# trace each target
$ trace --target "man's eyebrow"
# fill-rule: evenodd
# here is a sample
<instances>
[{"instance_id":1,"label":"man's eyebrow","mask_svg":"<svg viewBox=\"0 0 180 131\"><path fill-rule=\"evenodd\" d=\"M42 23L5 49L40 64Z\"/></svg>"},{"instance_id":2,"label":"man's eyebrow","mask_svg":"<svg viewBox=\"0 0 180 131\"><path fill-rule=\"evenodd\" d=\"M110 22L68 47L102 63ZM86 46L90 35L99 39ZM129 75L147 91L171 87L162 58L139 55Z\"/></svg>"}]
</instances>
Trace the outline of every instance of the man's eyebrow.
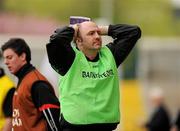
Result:
<instances>
[{"instance_id":1,"label":"man's eyebrow","mask_svg":"<svg viewBox=\"0 0 180 131\"><path fill-rule=\"evenodd\" d=\"M98 29L94 29L92 30L87 31L89 32L100 32L100 30Z\"/></svg>"},{"instance_id":2,"label":"man's eyebrow","mask_svg":"<svg viewBox=\"0 0 180 131\"><path fill-rule=\"evenodd\" d=\"M93 30L91 30L86 33L88 34L96 31Z\"/></svg>"},{"instance_id":3,"label":"man's eyebrow","mask_svg":"<svg viewBox=\"0 0 180 131\"><path fill-rule=\"evenodd\" d=\"M7 57L5 58L12 57L12 55L8 55L4 57Z\"/></svg>"}]
</instances>

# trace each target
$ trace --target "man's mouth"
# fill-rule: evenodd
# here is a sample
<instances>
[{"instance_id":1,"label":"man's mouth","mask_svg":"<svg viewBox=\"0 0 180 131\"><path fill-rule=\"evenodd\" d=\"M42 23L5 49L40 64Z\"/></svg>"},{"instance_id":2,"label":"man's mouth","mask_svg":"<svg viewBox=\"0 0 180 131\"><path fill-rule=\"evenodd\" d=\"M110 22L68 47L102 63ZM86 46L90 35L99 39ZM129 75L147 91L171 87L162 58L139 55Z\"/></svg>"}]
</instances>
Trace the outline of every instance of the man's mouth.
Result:
<instances>
[{"instance_id":1,"label":"man's mouth","mask_svg":"<svg viewBox=\"0 0 180 131\"><path fill-rule=\"evenodd\" d=\"M97 40L93 42L95 43L93 44L97 45L101 45L101 41Z\"/></svg>"},{"instance_id":2,"label":"man's mouth","mask_svg":"<svg viewBox=\"0 0 180 131\"><path fill-rule=\"evenodd\" d=\"M8 69L11 70L11 68L12 67L8 66Z\"/></svg>"}]
</instances>

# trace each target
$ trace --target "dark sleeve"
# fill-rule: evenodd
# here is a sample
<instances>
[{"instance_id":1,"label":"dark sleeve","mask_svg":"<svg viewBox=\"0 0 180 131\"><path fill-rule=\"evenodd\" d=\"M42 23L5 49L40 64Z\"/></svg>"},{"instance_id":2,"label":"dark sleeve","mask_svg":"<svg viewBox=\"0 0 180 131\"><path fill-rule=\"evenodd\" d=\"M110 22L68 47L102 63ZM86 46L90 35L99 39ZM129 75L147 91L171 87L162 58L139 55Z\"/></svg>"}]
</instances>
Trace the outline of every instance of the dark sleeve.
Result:
<instances>
[{"instance_id":1,"label":"dark sleeve","mask_svg":"<svg viewBox=\"0 0 180 131\"><path fill-rule=\"evenodd\" d=\"M43 115L46 120L48 125L48 129L51 131L61 130L60 129L59 119L60 117L60 104L57 97L55 95L54 91L50 86L49 84L43 81L39 81L33 84L31 92L33 101L37 108L41 111L42 111Z\"/></svg>"},{"instance_id":2,"label":"dark sleeve","mask_svg":"<svg viewBox=\"0 0 180 131\"><path fill-rule=\"evenodd\" d=\"M107 46L111 51L115 59L117 67L123 62L130 52L139 38L141 37L141 31L139 27L137 26L133 26L121 24L116 24L118 25L110 25L108 31L108 35L112 37L114 40L113 42L108 44Z\"/></svg>"},{"instance_id":3,"label":"dark sleeve","mask_svg":"<svg viewBox=\"0 0 180 131\"><path fill-rule=\"evenodd\" d=\"M153 115L151 120L146 124L146 127L150 129L169 129L170 127L170 121L169 117L167 113L164 109L160 109L158 112Z\"/></svg>"},{"instance_id":4,"label":"dark sleeve","mask_svg":"<svg viewBox=\"0 0 180 131\"><path fill-rule=\"evenodd\" d=\"M175 122L175 124L178 128L179 130L180 128L180 110L177 117L177 118Z\"/></svg>"},{"instance_id":5,"label":"dark sleeve","mask_svg":"<svg viewBox=\"0 0 180 131\"><path fill-rule=\"evenodd\" d=\"M50 40L50 41L46 46L49 62L54 70L60 74L61 75L65 75L67 71L68 71L71 66L73 62L75 57L75 53L73 49L72 50L71 42L73 38L74 33L74 29L70 27L64 27L62 28L56 29L53 35L51 35Z\"/></svg>"},{"instance_id":6,"label":"dark sleeve","mask_svg":"<svg viewBox=\"0 0 180 131\"><path fill-rule=\"evenodd\" d=\"M15 90L15 88L11 88L8 92L3 103L3 111L5 115L5 117L12 117L12 103L13 97Z\"/></svg>"}]
</instances>

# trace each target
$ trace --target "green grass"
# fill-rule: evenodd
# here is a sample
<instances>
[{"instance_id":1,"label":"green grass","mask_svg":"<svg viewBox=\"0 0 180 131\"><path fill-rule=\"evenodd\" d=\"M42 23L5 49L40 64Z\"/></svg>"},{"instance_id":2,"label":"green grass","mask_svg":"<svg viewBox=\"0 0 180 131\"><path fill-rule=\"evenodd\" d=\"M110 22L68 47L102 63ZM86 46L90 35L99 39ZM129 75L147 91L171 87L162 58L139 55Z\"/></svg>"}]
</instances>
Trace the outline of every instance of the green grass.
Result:
<instances>
[{"instance_id":1,"label":"green grass","mask_svg":"<svg viewBox=\"0 0 180 131\"><path fill-rule=\"evenodd\" d=\"M73 15L92 16L90 17L95 18L99 16L99 5L97 0L56 0L6 0L6 10L8 11L19 12L17 13L23 15L27 14L31 14L39 16L50 16L60 21L68 21L69 17L69 16Z\"/></svg>"},{"instance_id":2,"label":"green grass","mask_svg":"<svg viewBox=\"0 0 180 131\"><path fill-rule=\"evenodd\" d=\"M173 27L172 8L170 1L171 0L128 0L124 1L119 1L118 8L115 9L122 13L118 13L118 11L116 11L116 16L120 16L116 18L116 21L120 21L124 23L134 23L140 25L143 31L144 36L145 35L158 36L170 36L177 35L174 28Z\"/></svg>"},{"instance_id":3,"label":"green grass","mask_svg":"<svg viewBox=\"0 0 180 131\"><path fill-rule=\"evenodd\" d=\"M176 21L173 21L172 7L170 1L171 0L114 0L114 23L121 23L136 24L140 26L143 32L143 35L154 36L160 36L164 37L169 36L178 36L180 33L180 26L178 26L180 22ZM100 15L100 0L6 0L5 6L7 11L15 12L20 15L24 15L31 14L42 17L51 17L59 21L64 22L68 22L69 16L73 15L77 15L88 16L92 18L98 18Z\"/></svg>"}]
</instances>

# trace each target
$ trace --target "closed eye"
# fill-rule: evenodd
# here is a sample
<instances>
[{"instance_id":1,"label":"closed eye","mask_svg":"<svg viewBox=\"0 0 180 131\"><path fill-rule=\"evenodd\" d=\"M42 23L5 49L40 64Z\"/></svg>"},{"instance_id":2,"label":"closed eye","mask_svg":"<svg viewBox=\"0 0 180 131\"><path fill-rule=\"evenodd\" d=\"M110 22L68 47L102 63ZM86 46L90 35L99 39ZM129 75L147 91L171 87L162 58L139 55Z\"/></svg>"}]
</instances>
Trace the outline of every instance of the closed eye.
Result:
<instances>
[{"instance_id":1,"label":"closed eye","mask_svg":"<svg viewBox=\"0 0 180 131\"><path fill-rule=\"evenodd\" d=\"M91 31L87 34L90 35L94 35L96 32L99 36L100 35L100 31Z\"/></svg>"},{"instance_id":2,"label":"closed eye","mask_svg":"<svg viewBox=\"0 0 180 131\"><path fill-rule=\"evenodd\" d=\"M12 56L6 56L6 59L12 59L14 57Z\"/></svg>"},{"instance_id":3,"label":"closed eye","mask_svg":"<svg viewBox=\"0 0 180 131\"><path fill-rule=\"evenodd\" d=\"M95 31L91 31L87 34L90 35L94 35Z\"/></svg>"}]
</instances>

